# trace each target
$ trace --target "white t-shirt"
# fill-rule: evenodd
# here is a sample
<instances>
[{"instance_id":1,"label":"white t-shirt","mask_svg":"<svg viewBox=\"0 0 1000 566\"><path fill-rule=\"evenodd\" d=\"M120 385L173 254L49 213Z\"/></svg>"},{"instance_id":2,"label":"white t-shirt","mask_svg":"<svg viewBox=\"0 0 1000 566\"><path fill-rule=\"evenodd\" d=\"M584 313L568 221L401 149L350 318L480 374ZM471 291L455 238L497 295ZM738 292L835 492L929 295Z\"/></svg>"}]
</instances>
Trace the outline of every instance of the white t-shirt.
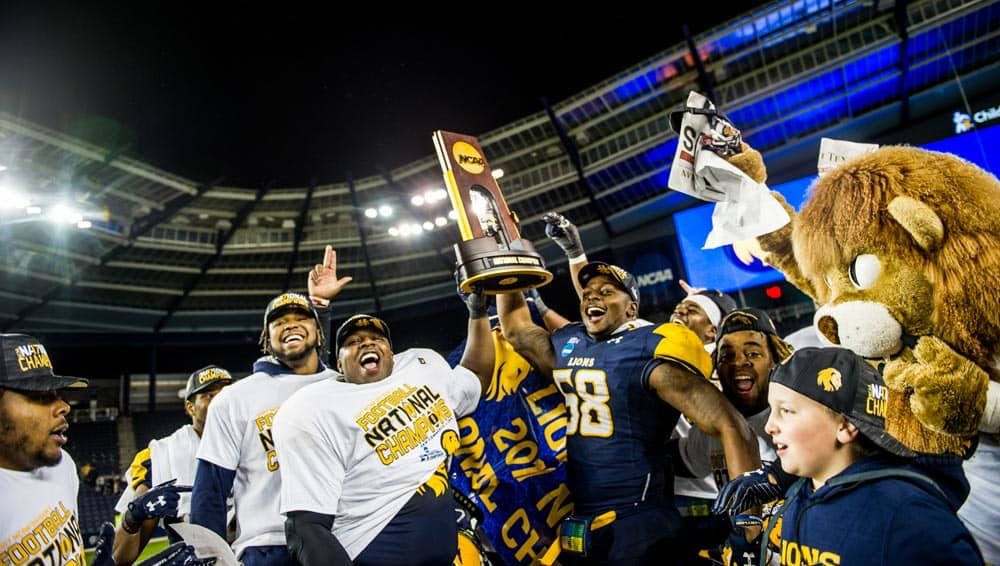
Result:
<instances>
[{"instance_id":1,"label":"white t-shirt","mask_svg":"<svg viewBox=\"0 0 1000 566\"><path fill-rule=\"evenodd\" d=\"M679 451L684 464L691 472L699 476L707 476L715 478L714 492L708 494L705 498L715 498L718 493L718 489L729 481L728 471L721 443L709 435L696 428L692 428L688 436L680 439L679 444ZM777 456L770 436L763 430L770 413L770 407L746 419L757 438L761 460L775 460Z\"/></svg>"},{"instance_id":2,"label":"white t-shirt","mask_svg":"<svg viewBox=\"0 0 1000 566\"><path fill-rule=\"evenodd\" d=\"M713 499L718 492L712 473L703 474L704 477L696 477L692 478L674 475L674 493L677 495L707 499ZM687 437L691 434L692 426L682 413L678 420L671 438L685 439L680 442L686 441Z\"/></svg>"},{"instance_id":3,"label":"white t-shirt","mask_svg":"<svg viewBox=\"0 0 1000 566\"><path fill-rule=\"evenodd\" d=\"M151 486L156 486L171 479L177 479L176 485L193 486L197 467L196 457L200 438L191 424L183 426L167 437L150 441L149 450L151 474ZM131 468L126 474L127 487L114 508L117 512L124 513L128 505L136 496L131 484ZM190 493L181 493L179 503L179 515L186 518L190 511Z\"/></svg>"},{"instance_id":4,"label":"white t-shirt","mask_svg":"<svg viewBox=\"0 0 1000 566\"><path fill-rule=\"evenodd\" d=\"M78 520L77 503L79 483L75 463L68 453L63 450L61 460L56 466L44 467L28 472L15 471L0 468L0 564L27 564L32 562L49 565L84 566L84 544Z\"/></svg>"},{"instance_id":5,"label":"white t-shirt","mask_svg":"<svg viewBox=\"0 0 1000 566\"><path fill-rule=\"evenodd\" d=\"M284 519L279 512L279 498L281 483L278 461L272 435L273 417L282 403L294 393L306 386L338 375L334 370L326 369L315 374L301 375L290 373L273 374L258 372L223 389L213 400L210 406L197 458L235 472L233 495L237 525L237 535L232 547L238 558L245 547L258 546L285 545Z\"/></svg>"},{"instance_id":6,"label":"white t-shirt","mask_svg":"<svg viewBox=\"0 0 1000 566\"><path fill-rule=\"evenodd\" d=\"M336 516L332 531L352 559L358 556L392 519L420 486L458 445L457 417L474 411L480 396L480 382L472 372L461 366L452 369L440 355L429 349L412 349L395 355L393 373L382 381L366 384L353 384L330 379L303 389L286 401L276 419L274 431L282 465L281 512L308 511Z\"/></svg>"}]
</instances>

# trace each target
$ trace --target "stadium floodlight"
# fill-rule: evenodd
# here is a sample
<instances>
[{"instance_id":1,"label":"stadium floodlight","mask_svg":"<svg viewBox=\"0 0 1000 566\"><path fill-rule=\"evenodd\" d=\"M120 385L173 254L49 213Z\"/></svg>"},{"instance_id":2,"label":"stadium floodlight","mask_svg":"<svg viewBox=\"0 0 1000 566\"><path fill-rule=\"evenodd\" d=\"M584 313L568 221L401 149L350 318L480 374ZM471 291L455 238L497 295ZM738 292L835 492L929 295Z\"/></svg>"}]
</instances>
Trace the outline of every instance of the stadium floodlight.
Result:
<instances>
[{"instance_id":1,"label":"stadium floodlight","mask_svg":"<svg viewBox=\"0 0 1000 566\"><path fill-rule=\"evenodd\" d=\"M50 220L59 223L68 223L75 224L83 220L83 215L78 211L63 203L57 204L50 210L48 215Z\"/></svg>"},{"instance_id":2,"label":"stadium floodlight","mask_svg":"<svg viewBox=\"0 0 1000 566\"><path fill-rule=\"evenodd\" d=\"M368 218L376 218L378 215L378 211L374 208L367 208L364 213L364 215Z\"/></svg>"},{"instance_id":3,"label":"stadium floodlight","mask_svg":"<svg viewBox=\"0 0 1000 566\"><path fill-rule=\"evenodd\" d=\"M415 206L422 206L425 202L425 197L421 195L413 195L411 198L411 203Z\"/></svg>"},{"instance_id":4,"label":"stadium floodlight","mask_svg":"<svg viewBox=\"0 0 1000 566\"><path fill-rule=\"evenodd\" d=\"M439 216L439 217L435 218L434 223L439 227L443 226L447 224L447 219Z\"/></svg>"},{"instance_id":5,"label":"stadium floodlight","mask_svg":"<svg viewBox=\"0 0 1000 566\"><path fill-rule=\"evenodd\" d=\"M403 224L399 226L398 232L400 235L405 237L410 235L410 225L406 224Z\"/></svg>"},{"instance_id":6,"label":"stadium floodlight","mask_svg":"<svg viewBox=\"0 0 1000 566\"><path fill-rule=\"evenodd\" d=\"M499 179L503 177L504 175L504 170L501 168L496 168L491 170L491 174L494 179Z\"/></svg>"},{"instance_id":7,"label":"stadium floodlight","mask_svg":"<svg viewBox=\"0 0 1000 566\"><path fill-rule=\"evenodd\" d=\"M0 187L0 209L23 209L27 207L31 204L29 199L18 191L4 187Z\"/></svg>"},{"instance_id":8,"label":"stadium floodlight","mask_svg":"<svg viewBox=\"0 0 1000 566\"><path fill-rule=\"evenodd\" d=\"M88 229L92 227L92 222L88 220L82 220L78 222L77 221L76 225L78 229Z\"/></svg>"},{"instance_id":9,"label":"stadium floodlight","mask_svg":"<svg viewBox=\"0 0 1000 566\"><path fill-rule=\"evenodd\" d=\"M392 206L385 205L381 205L378 209L379 215L386 217L392 216L393 212Z\"/></svg>"},{"instance_id":10,"label":"stadium floodlight","mask_svg":"<svg viewBox=\"0 0 1000 566\"><path fill-rule=\"evenodd\" d=\"M27 206L25 209L26 214L33 215L41 214L42 210L41 207L37 206Z\"/></svg>"},{"instance_id":11,"label":"stadium floodlight","mask_svg":"<svg viewBox=\"0 0 1000 566\"><path fill-rule=\"evenodd\" d=\"M388 229L388 234L393 237L396 237L400 235L400 231L397 227L393 226Z\"/></svg>"},{"instance_id":12,"label":"stadium floodlight","mask_svg":"<svg viewBox=\"0 0 1000 566\"><path fill-rule=\"evenodd\" d=\"M425 231L430 231L434 229L435 225L433 222L429 221L424 221L426 222L423 222L422 226Z\"/></svg>"},{"instance_id":13,"label":"stadium floodlight","mask_svg":"<svg viewBox=\"0 0 1000 566\"><path fill-rule=\"evenodd\" d=\"M448 218L452 220L457 220L458 216L457 212L454 210L452 210L448 212Z\"/></svg>"}]
</instances>

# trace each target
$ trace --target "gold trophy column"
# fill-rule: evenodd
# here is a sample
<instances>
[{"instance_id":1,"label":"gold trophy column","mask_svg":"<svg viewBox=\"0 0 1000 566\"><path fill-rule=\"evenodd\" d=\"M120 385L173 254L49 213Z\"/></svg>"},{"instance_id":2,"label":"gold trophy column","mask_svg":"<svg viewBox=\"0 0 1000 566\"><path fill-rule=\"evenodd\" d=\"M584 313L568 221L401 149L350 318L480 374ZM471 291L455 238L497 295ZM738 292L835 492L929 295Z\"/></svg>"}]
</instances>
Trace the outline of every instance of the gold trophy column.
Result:
<instances>
[{"instance_id":1,"label":"gold trophy column","mask_svg":"<svg viewBox=\"0 0 1000 566\"><path fill-rule=\"evenodd\" d=\"M455 245L459 286L463 292L471 292L477 287L487 294L520 291L545 285L554 277L545 267L543 259L534 249L530 242L520 237L516 218L510 211L482 151L478 141L475 137L439 130L434 133L434 143L443 172L445 182L453 207L457 214L462 241Z\"/></svg>"}]
</instances>

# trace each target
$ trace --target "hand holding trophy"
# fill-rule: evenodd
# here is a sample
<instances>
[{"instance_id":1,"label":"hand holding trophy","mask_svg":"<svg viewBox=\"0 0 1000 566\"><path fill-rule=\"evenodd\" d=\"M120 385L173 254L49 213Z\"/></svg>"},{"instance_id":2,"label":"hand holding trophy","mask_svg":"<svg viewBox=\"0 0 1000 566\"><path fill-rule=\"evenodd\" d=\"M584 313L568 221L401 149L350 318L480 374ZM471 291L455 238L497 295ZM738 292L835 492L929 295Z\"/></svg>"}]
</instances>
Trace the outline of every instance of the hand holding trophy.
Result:
<instances>
[{"instance_id":1,"label":"hand holding trophy","mask_svg":"<svg viewBox=\"0 0 1000 566\"><path fill-rule=\"evenodd\" d=\"M554 277L545 268L543 259L534 249L530 242L520 237L516 217L510 212L479 144L475 137L440 130L435 132L433 138L452 205L457 214L462 241L454 245L457 258L456 274L461 292L470 293L474 287L487 294L493 294L527 290L547 284Z\"/></svg>"}]
</instances>

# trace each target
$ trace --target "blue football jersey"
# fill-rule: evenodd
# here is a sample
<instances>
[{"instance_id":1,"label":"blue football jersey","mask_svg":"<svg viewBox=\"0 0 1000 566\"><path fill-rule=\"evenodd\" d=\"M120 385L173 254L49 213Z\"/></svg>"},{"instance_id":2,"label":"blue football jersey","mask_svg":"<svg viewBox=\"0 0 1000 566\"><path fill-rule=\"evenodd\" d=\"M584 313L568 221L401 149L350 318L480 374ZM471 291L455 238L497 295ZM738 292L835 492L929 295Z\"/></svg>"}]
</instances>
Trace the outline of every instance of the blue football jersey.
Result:
<instances>
[{"instance_id":1,"label":"blue football jersey","mask_svg":"<svg viewBox=\"0 0 1000 566\"><path fill-rule=\"evenodd\" d=\"M666 336L677 333L677 322L657 325L634 321L606 340L595 340L589 336L582 323L573 323L554 332L551 337L556 359L553 378L563 394L568 411L567 438L567 475L577 512L596 513L642 501L662 500L666 478L664 442L677 422L679 411L657 397L648 384L649 375L656 366L673 356L662 354L671 349Z\"/></svg>"}]
</instances>

